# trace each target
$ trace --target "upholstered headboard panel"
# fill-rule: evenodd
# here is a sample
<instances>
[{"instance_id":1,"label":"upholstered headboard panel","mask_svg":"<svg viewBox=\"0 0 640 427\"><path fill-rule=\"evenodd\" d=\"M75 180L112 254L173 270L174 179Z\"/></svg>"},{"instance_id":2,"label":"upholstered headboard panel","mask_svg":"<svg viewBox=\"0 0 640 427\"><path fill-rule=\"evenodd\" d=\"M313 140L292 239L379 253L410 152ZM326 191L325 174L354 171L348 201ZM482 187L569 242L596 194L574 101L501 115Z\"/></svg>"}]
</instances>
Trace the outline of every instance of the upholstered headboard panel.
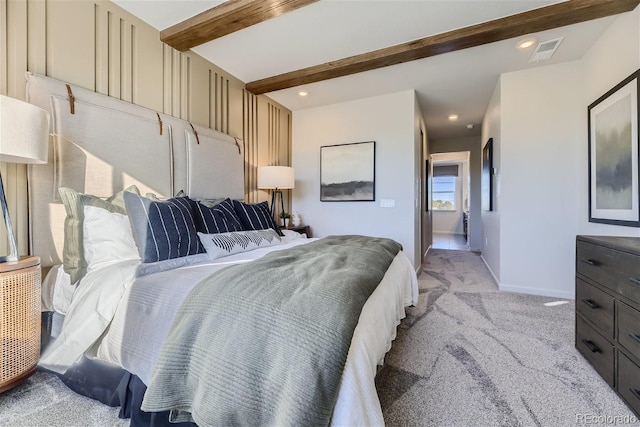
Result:
<instances>
[{"instance_id":1,"label":"upholstered headboard panel","mask_svg":"<svg viewBox=\"0 0 640 427\"><path fill-rule=\"evenodd\" d=\"M61 263L65 212L58 194L58 187L70 187L80 192L106 197L135 183L143 193L151 192L161 197L170 197L180 190L195 198L212 198L229 197L239 199L244 198L244 165L241 141L210 129L194 126L188 122L50 78L27 73L27 101L49 111L52 117L49 159L48 165L29 166L30 234L32 253L41 257L43 267Z\"/></svg>"}]
</instances>

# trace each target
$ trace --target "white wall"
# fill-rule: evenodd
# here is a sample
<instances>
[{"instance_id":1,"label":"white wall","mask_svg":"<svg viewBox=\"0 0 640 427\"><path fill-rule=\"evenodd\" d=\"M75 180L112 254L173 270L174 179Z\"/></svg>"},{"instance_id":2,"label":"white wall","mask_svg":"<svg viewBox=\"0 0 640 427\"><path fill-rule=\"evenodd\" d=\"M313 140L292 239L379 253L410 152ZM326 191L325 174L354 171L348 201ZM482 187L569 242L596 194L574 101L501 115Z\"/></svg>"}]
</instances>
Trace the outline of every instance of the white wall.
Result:
<instances>
[{"instance_id":1,"label":"white wall","mask_svg":"<svg viewBox=\"0 0 640 427\"><path fill-rule=\"evenodd\" d=\"M640 6L632 12L620 15L583 58L582 100L583 120L580 130L583 143L579 152L579 164L580 184L578 189L580 210L579 215L578 234L633 236L640 236L640 228L615 226L588 222L588 138L587 109L589 105L635 71L640 68Z\"/></svg>"},{"instance_id":2,"label":"white wall","mask_svg":"<svg viewBox=\"0 0 640 427\"><path fill-rule=\"evenodd\" d=\"M495 178L494 188L496 189L493 200L493 211L485 211L481 209L481 221L482 225L481 248L482 258L496 280L500 283L500 255L501 251L500 240L501 229L500 228L500 218L501 214L500 210L501 202L500 186L501 176L501 147L502 143L501 124L502 119L501 114L501 79L500 79L493 93L483 120L481 146L481 153L489 138L493 138L493 165L498 172ZM479 162L482 163L482 157Z\"/></svg>"},{"instance_id":3,"label":"white wall","mask_svg":"<svg viewBox=\"0 0 640 427\"><path fill-rule=\"evenodd\" d=\"M494 164L497 168L495 212L482 212L483 233L486 240L482 253L483 258L498 281L500 289L567 298L574 298L575 252L575 235L582 234L640 236L640 230L636 228L588 223L588 159L587 106L640 67L640 6L632 12L620 15L581 60L523 71L503 74L500 78L484 119L482 137L483 145L490 136L494 138Z\"/></svg>"},{"instance_id":4,"label":"white wall","mask_svg":"<svg viewBox=\"0 0 640 427\"><path fill-rule=\"evenodd\" d=\"M304 224L310 225L314 236L321 237L333 234L361 234L393 238L403 245L404 250L417 269L420 265L420 236L417 228L420 202L415 196L421 192L415 186L419 179L419 160L416 155L419 132L416 121L415 95L413 91L403 92L297 111L293 112L292 131L292 165L296 172L296 187L293 191L292 211L300 212ZM320 146L363 141L376 141L375 202L320 202ZM395 208L380 208L380 199L395 199Z\"/></svg>"},{"instance_id":5,"label":"white wall","mask_svg":"<svg viewBox=\"0 0 640 427\"><path fill-rule=\"evenodd\" d=\"M500 289L568 298L573 298L575 269L574 260L577 219L580 214L578 199L580 177L578 153L584 144L580 130L584 113L581 98L581 61L575 61L511 73L503 74L501 80L501 130L500 167L497 172L500 177L500 242L501 252Z\"/></svg>"}]
</instances>

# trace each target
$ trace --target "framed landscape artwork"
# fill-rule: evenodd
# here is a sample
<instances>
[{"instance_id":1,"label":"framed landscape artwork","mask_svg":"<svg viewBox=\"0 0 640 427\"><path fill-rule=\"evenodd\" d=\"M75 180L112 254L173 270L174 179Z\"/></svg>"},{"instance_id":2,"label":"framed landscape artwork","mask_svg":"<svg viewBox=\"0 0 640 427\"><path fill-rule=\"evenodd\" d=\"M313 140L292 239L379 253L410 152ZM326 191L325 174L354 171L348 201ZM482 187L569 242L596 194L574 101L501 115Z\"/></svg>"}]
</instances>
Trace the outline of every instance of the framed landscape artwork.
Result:
<instances>
[{"instance_id":1,"label":"framed landscape artwork","mask_svg":"<svg viewBox=\"0 0 640 427\"><path fill-rule=\"evenodd\" d=\"M638 171L639 153L639 143L638 124L639 120L638 103L638 77L640 72L636 71L597 100L588 107L589 145L589 222L640 227L640 213L639 200L640 196Z\"/></svg>"},{"instance_id":2,"label":"framed landscape artwork","mask_svg":"<svg viewBox=\"0 0 640 427\"><path fill-rule=\"evenodd\" d=\"M375 141L336 145L322 146L320 162L321 201L375 201Z\"/></svg>"}]
</instances>

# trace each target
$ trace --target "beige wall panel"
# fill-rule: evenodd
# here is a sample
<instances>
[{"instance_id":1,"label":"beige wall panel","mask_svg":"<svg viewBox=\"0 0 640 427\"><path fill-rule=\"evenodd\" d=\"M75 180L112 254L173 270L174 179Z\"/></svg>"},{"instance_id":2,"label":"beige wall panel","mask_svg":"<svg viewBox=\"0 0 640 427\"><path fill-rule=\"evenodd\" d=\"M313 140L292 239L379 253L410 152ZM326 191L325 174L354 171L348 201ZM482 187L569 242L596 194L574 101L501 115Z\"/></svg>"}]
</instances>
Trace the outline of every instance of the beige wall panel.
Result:
<instances>
[{"instance_id":1,"label":"beige wall panel","mask_svg":"<svg viewBox=\"0 0 640 427\"><path fill-rule=\"evenodd\" d=\"M8 33L7 28L8 24L7 11L7 0L0 0L0 94L7 94L7 74L8 68L7 61L8 63L7 50L7 37Z\"/></svg>"},{"instance_id":2,"label":"beige wall panel","mask_svg":"<svg viewBox=\"0 0 640 427\"><path fill-rule=\"evenodd\" d=\"M243 138L243 130L244 122L243 124L244 98L244 84L238 80L232 78L229 81L229 97L228 104L229 106L228 111L229 115L228 120L228 134L235 137Z\"/></svg>"},{"instance_id":3,"label":"beige wall panel","mask_svg":"<svg viewBox=\"0 0 640 427\"><path fill-rule=\"evenodd\" d=\"M27 2L18 0L10 0L6 3L7 9L7 23L6 27L7 31L7 48L6 52L8 68L7 69L7 95L25 100L25 84L24 73L27 69Z\"/></svg>"},{"instance_id":4,"label":"beige wall panel","mask_svg":"<svg viewBox=\"0 0 640 427\"><path fill-rule=\"evenodd\" d=\"M188 53L181 53L180 56L180 89L180 113L179 117L185 120L189 120L190 111L189 110L191 92L189 91L190 83L191 55Z\"/></svg>"},{"instance_id":5,"label":"beige wall panel","mask_svg":"<svg viewBox=\"0 0 640 427\"><path fill-rule=\"evenodd\" d=\"M96 64L95 75L95 91L109 96L109 82L110 68L109 64L110 50L110 12L105 5L98 3L94 7L95 18L94 16L95 24L94 32L95 34L95 60Z\"/></svg>"},{"instance_id":6,"label":"beige wall panel","mask_svg":"<svg viewBox=\"0 0 640 427\"><path fill-rule=\"evenodd\" d=\"M164 77L163 68L163 43L160 42L158 32L154 29L146 25L139 24L134 27L133 38L134 57L133 61L133 103L158 111L163 111L163 81Z\"/></svg>"},{"instance_id":7,"label":"beige wall panel","mask_svg":"<svg viewBox=\"0 0 640 427\"><path fill-rule=\"evenodd\" d=\"M194 55L189 57L189 63L187 80L189 84L188 91L188 111L189 115L187 119L192 123L206 127L210 127L210 100L209 82L210 70L210 63L198 56Z\"/></svg>"},{"instance_id":8,"label":"beige wall panel","mask_svg":"<svg viewBox=\"0 0 640 427\"><path fill-rule=\"evenodd\" d=\"M257 178L258 154L258 97L244 90L244 100L243 105L244 109L243 118L244 123L243 138L245 146L245 201L250 202L254 202L258 201Z\"/></svg>"},{"instance_id":9,"label":"beige wall panel","mask_svg":"<svg viewBox=\"0 0 640 427\"><path fill-rule=\"evenodd\" d=\"M47 2L42 0L28 0L28 29L28 60L27 62L28 70L32 72L45 75L47 71L46 68L46 42Z\"/></svg>"},{"instance_id":10,"label":"beige wall panel","mask_svg":"<svg viewBox=\"0 0 640 427\"><path fill-rule=\"evenodd\" d=\"M107 12L108 20L108 68L109 90L108 95L117 98L121 99L121 50L122 20L116 15L109 11Z\"/></svg>"},{"instance_id":11,"label":"beige wall panel","mask_svg":"<svg viewBox=\"0 0 640 427\"><path fill-rule=\"evenodd\" d=\"M54 1L47 1L47 50L46 55L47 75L64 81L68 81L91 90L95 90L95 3L87 1L75 1L58 0Z\"/></svg>"}]
</instances>

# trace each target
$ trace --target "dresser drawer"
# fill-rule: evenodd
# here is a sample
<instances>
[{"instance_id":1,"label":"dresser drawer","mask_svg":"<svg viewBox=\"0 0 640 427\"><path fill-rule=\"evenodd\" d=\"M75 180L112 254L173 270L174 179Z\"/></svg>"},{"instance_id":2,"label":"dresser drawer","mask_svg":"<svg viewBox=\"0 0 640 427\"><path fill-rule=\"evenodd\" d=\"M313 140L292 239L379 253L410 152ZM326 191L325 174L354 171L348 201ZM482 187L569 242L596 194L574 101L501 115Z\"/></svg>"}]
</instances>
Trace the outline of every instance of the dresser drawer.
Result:
<instances>
[{"instance_id":1,"label":"dresser drawer","mask_svg":"<svg viewBox=\"0 0 640 427\"><path fill-rule=\"evenodd\" d=\"M576 310L582 314L585 318L591 322L606 336L612 339L615 339L614 318L614 298L606 293L576 277Z\"/></svg>"},{"instance_id":2,"label":"dresser drawer","mask_svg":"<svg viewBox=\"0 0 640 427\"><path fill-rule=\"evenodd\" d=\"M614 381L614 350L612 345L598 332L584 321L580 316L576 316L576 347L593 366L596 370L609 385L613 387Z\"/></svg>"},{"instance_id":3,"label":"dresser drawer","mask_svg":"<svg viewBox=\"0 0 640 427\"><path fill-rule=\"evenodd\" d=\"M618 388L618 392L632 409L637 413L640 413L640 367L639 367L621 352L618 352L618 376L617 380Z\"/></svg>"},{"instance_id":4,"label":"dresser drawer","mask_svg":"<svg viewBox=\"0 0 640 427\"><path fill-rule=\"evenodd\" d=\"M614 291L633 300L640 300L640 256L581 241L577 241L576 264L577 273L589 278Z\"/></svg>"},{"instance_id":5,"label":"dresser drawer","mask_svg":"<svg viewBox=\"0 0 640 427\"><path fill-rule=\"evenodd\" d=\"M620 301L618 301L617 323L618 333L618 342L637 358L640 359L640 313L639 311Z\"/></svg>"}]
</instances>

